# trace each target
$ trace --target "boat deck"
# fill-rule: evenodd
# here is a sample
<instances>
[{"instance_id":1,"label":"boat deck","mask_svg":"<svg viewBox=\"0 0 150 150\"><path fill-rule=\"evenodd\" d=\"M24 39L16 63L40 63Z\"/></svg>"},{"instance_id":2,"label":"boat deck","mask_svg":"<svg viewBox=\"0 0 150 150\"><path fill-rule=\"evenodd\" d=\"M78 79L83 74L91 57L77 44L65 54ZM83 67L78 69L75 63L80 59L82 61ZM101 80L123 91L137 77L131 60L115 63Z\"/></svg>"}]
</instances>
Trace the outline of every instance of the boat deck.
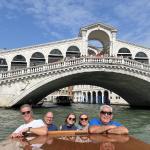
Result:
<instances>
[{"instance_id":1,"label":"boat deck","mask_svg":"<svg viewBox=\"0 0 150 150\"><path fill-rule=\"evenodd\" d=\"M54 134L46 136L27 137L23 139L9 139L1 142L0 145L0 150L16 150L21 149L32 150L30 149L39 150L87 150L150 150L150 144L147 144L133 137L126 135L97 134L93 135L88 134L74 135L68 134L62 135L62 133L54 135Z\"/></svg>"}]
</instances>

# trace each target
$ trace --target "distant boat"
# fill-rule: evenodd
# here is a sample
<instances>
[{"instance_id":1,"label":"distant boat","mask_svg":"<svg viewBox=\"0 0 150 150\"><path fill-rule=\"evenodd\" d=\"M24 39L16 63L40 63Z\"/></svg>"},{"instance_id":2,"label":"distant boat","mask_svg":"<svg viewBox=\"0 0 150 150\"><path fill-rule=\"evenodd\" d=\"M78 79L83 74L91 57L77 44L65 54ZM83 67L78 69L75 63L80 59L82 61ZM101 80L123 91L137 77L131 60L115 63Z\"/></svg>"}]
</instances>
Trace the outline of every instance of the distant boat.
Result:
<instances>
[{"instance_id":1,"label":"distant boat","mask_svg":"<svg viewBox=\"0 0 150 150\"><path fill-rule=\"evenodd\" d=\"M72 101L72 98L69 96L57 96L56 99L56 104L58 105L62 105L67 106L71 105Z\"/></svg>"},{"instance_id":2,"label":"distant boat","mask_svg":"<svg viewBox=\"0 0 150 150\"><path fill-rule=\"evenodd\" d=\"M42 100L36 104L32 104L32 108L38 108L42 107L42 106L44 102L44 100Z\"/></svg>"}]
</instances>

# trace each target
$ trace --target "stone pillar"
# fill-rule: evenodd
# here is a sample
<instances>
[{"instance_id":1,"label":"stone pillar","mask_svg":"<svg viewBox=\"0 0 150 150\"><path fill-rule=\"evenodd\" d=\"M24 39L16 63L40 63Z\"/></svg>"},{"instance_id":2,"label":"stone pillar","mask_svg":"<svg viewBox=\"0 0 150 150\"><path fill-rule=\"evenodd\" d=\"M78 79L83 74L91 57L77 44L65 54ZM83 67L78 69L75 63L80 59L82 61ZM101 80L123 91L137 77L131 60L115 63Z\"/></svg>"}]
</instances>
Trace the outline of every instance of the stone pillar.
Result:
<instances>
[{"instance_id":1,"label":"stone pillar","mask_svg":"<svg viewBox=\"0 0 150 150\"><path fill-rule=\"evenodd\" d=\"M104 104L104 91L102 91L102 104Z\"/></svg>"},{"instance_id":2,"label":"stone pillar","mask_svg":"<svg viewBox=\"0 0 150 150\"><path fill-rule=\"evenodd\" d=\"M96 91L96 104L98 104L98 91Z\"/></svg>"},{"instance_id":3,"label":"stone pillar","mask_svg":"<svg viewBox=\"0 0 150 150\"><path fill-rule=\"evenodd\" d=\"M30 67L30 62L28 60L27 64L27 68Z\"/></svg>"},{"instance_id":4,"label":"stone pillar","mask_svg":"<svg viewBox=\"0 0 150 150\"><path fill-rule=\"evenodd\" d=\"M114 44L116 40L116 32L113 32L112 34L112 38L110 40L110 56L114 56L115 55L114 52Z\"/></svg>"},{"instance_id":5,"label":"stone pillar","mask_svg":"<svg viewBox=\"0 0 150 150\"><path fill-rule=\"evenodd\" d=\"M110 41L109 50L109 56L113 56L113 45L112 41Z\"/></svg>"},{"instance_id":6,"label":"stone pillar","mask_svg":"<svg viewBox=\"0 0 150 150\"><path fill-rule=\"evenodd\" d=\"M84 92L86 93L86 103L88 103L88 92Z\"/></svg>"},{"instance_id":7,"label":"stone pillar","mask_svg":"<svg viewBox=\"0 0 150 150\"><path fill-rule=\"evenodd\" d=\"M84 96L83 91L81 94L82 102L85 103L84 100Z\"/></svg>"},{"instance_id":8,"label":"stone pillar","mask_svg":"<svg viewBox=\"0 0 150 150\"><path fill-rule=\"evenodd\" d=\"M91 93L91 104L93 104L93 91L89 93Z\"/></svg>"},{"instance_id":9,"label":"stone pillar","mask_svg":"<svg viewBox=\"0 0 150 150\"><path fill-rule=\"evenodd\" d=\"M48 57L49 56L45 57L45 64L48 64Z\"/></svg>"},{"instance_id":10,"label":"stone pillar","mask_svg":"<svg viewBox=\"0 0 150 150\"><path fill-rule=\"evenodd\" d=\"M30 67L30 57L28 57L27 59L26 57L27 67L27 68Z\"/></svg>"},{"instance_id":11,"label":"stone pillar","mask_svg":"<svg viewBox=\"0 0 150 150\"><path fill-rule=\"evenodd\" d=\"M7 62L8 67L8 71L12 70L11 69L11 62Z\"/></svg>"},{"instance_id":12,"label":"stone pillar","mask_svg":"<svg viewBox=\"0 0 150 150\"><path fill-rule=\"evenodd\" d=\"M87 31L82 31L81 35L82 33L81 37L82 35L82 54L81 55L85 56L86 55L87 57L88 51L88 42L87 35Z\"/></svg>"},{"instance_id":13,"label":"stone pillar","mask_svg":"<svg viewBox=\"0 0 150 150\"><path fill-rule=\"evenodd\" d=\"M7 58L6 59L6 60L8 67L8 71L12 70L11 69L11 63L12 59L10 55L9 54Z\"/></svg>"}]
</instances>

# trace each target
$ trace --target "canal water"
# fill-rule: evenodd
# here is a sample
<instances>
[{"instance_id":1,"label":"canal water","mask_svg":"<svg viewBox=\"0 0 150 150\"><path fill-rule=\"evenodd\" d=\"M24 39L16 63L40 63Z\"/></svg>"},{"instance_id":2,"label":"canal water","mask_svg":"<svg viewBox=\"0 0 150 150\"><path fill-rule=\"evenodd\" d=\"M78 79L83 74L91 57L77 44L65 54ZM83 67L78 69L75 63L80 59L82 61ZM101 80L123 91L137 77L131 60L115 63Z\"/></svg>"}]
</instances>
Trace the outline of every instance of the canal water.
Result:
<instances>
[{"instance_id":1,"label":"canal water","mask_svg":"<svg viewBox=\"0 0 150 150\"><path fill-rule=\"evenodd\" d=\"M119 122L126 126L129 130L131 135L146 142L146 143L150 143L150 110L131 109L127 106L117 106L113 105L114 113L114 120ZM48 111L52 111L54 114L54 120L58 127L63 123L66 116L69 112L74 112L77 116L78 117L80 113L86 112L89 116L89 118L97 117L99 112L99 109L100 105L96 104L74 104L71 106L61 106L49 108L35 108L33 109L34 115L36 119L42 118L44 114ZM21 115L19 112L19 110L9 109L0 108L0 140L6 139L8 135L13 131L20 125L23 123Z\"/></svg>"}]
</instances>

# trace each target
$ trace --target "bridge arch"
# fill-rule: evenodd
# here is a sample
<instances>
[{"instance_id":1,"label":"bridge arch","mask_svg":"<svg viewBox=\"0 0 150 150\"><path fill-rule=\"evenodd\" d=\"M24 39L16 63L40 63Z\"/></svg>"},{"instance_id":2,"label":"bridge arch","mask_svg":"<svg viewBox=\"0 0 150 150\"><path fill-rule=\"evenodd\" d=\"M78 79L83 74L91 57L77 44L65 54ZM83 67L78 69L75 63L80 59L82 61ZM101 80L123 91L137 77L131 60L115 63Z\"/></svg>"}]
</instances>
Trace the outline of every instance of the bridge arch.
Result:
<instances>
[{"instance_id":1,"label":"bridge arch","mask_svg":"<svg viewBox=\"0 0 150 150\"><path fill-rule=\"evenodd\" d=\"M49 55L48 56L48 63L56 62L62 60L63 58L62 52L58 49L55 49L51 50Z\"/></svg>"},{"instance_id":2,"label":"bridge arch","mask_svg":"<svg viewBox=\"0 0 150 150\"><path fill-rule=\"evenodd\" d=\"M9 70L8 69L8 65L7 62L5 58L0 58L0 72L5 71Z\"/></svg>"},{"instance_id":3,"label":"bridge arch","mask_svg":"<svg viewBox=\"0 0 150 150\"><path fill-rule=\"evenodd\" d=\"M79 48L76 46L71 46L67 49L66 53L66 57L70 58L75 57L77 58L80 57L81 53Z\"/></svg>"},{"instance_id":4,"label":"bridge arch","mask_svg":"<svg viewBox=\"0 0 150 150\"><path fill-rule=\"evenodd\" d=\"M143 52L138 52L135 56L135 60L141 62L141 63L145 63L148 64L149 63L149 59L147 55Z\"/></svg>"},{"instance_id":5,"label":"bridge arch","mask_svg":"<svg viewBox=\"0 0 150 150\"><path fill-rule=\"evenodd\" d=\"M88 56L96 56L96 52L94 50L88 49Z\"/></svg>"},{"instance_id":6,"label":"bridge arch","mask_svg":"<svg viewBox=\"0 0 150 150\"><path fill-rule=\"evenodd\" d=\"M107 31L102 30L98 29L94 30L91 30L89 33L87 38L88 40L89 45L90 45L90 41L92 42L96 41L94 42L98 41L100 46L97 46L97 44L95 45L93 45L97 50L99 53L102 52L106 54L109 54L110 47L110 43L111 39L110 36Z\"/></svg>"},{"instance_id":7,"label":"bridge arch","mask_svg":"<svg viewBox=\"0 0 150 150\"><path fill-rule=\"evenodd\" d=\"M130 58L131 60L132 56L132 55L129 49L124 47L122 49L121 47L118 51L117 56L122 56L124 58Z\"/></svg>"},{"instance_id":8,"label":"bridge arch","mask_svg":"<svg viewBox=\"0 0 150 150\"><path fill-rule=\"evenodd\" d=\"M11 62L11 69L14 70L24 68L28 67L27 66L26 58L22 55L16 55Z\"/></svg>"},{"instance_id":9,"label":"bridge arch","mask_svg":"<svg viewBox=\"0 0 150 150\"><path fill-rule=\"evenodd\" d=\"M30 59L30 66L35 66L45 64L45 59L44 55L40 52L36 52L34 53L33 53Z\"/></svg>"},{"instance_id":10,"label":"bridge arch","mask_svg":"<svg viewBox=\"0 0 150 150\"><path fill-rule=\"evenodd\" d=\"M149 105L150 107L150 100L149 102L150 93L149 95L150 84L146 81L142 79L136 77L131 74L132 73L126 74L122 73L126 71L121 72L117 70L115 71L111 70L111 73L109 67L107 71L106 67L104 72L102 68L102 70L96 70L92 67L90 68L92 69L83 67L81 70L81 68L76 66L76 71L72 70L65 70L69 73L63 72L60 77L60 73L50 78L48 73L46 78L41 78L41 82L34 82L34 85L33 85L28 89L24 91L21 95L17 96L15 100L16 101L15 106L20 105L23 103L28 103L30 98L30 102L36 103L49 94L55 91L65 87L70 86L82 84L92 85L99 86L114 92L123 98L132 106L145 106ZM88 97L89 103L92 103L92 93L88 91ZM38 75L33 78L35 79L38 78ZM141 87L145 87L146 88L141 88Z\"/></svg>"}]
</instances>

